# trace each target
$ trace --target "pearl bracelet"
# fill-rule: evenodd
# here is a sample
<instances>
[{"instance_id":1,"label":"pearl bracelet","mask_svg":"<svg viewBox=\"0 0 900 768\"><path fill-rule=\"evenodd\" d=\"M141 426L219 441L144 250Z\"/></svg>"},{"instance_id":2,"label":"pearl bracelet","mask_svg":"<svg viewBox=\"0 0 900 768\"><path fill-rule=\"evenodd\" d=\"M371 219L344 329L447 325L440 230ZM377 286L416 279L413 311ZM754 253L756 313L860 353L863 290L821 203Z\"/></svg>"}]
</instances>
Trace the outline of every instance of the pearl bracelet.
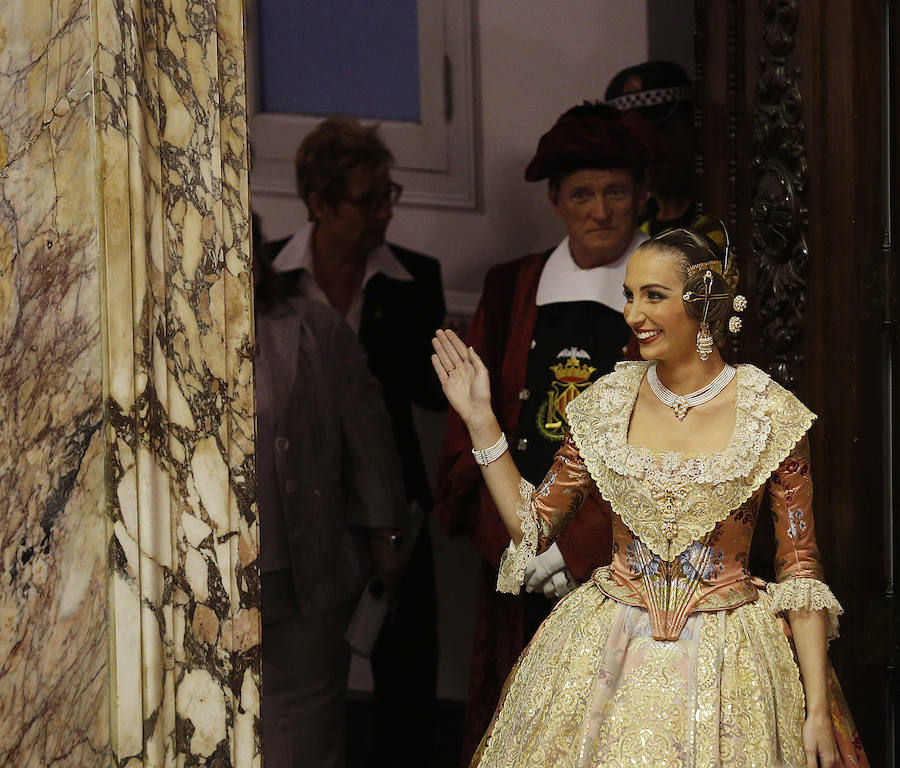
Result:
<instances>
[{"instance_id":1,"label":"pearl bracelet","mask_svg":"<svg viewBox=\"0 0 900 768\"><path fill-rule=\"evenodd\" d=\"M485 466L496 460L508 450L508 444L505 434L501 432L501 435L495 444L485 449L472 449L472 453L478 465Z\"/></svg>"}]
</instances>

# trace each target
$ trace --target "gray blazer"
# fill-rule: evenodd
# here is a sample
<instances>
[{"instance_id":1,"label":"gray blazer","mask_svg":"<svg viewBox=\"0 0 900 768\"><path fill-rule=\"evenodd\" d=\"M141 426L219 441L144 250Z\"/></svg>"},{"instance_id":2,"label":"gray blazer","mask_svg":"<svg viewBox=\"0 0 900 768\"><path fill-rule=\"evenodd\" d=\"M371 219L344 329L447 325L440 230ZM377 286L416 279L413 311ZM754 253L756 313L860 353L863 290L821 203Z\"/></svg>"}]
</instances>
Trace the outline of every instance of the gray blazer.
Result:
<instances>
[{"instance_id":1,"label":"gray blazer","mask_svg":"<svg viewBox=\"0 0 900 768\"><path fill-rule=\"evenodd\" d=\"M297 599L303 615L319 612L359 595L371 572L366 529L380 527L403 528L410 522L400 466L379 384L370 373L361 346L345 320L331 308L301 297L290 297L257 315L258 358L265 355L270 372L271 392L258 394L269 404L269 417L261 421L258 437L258 499L262 525L283 519Z\"/></svg>"}]
</instances>

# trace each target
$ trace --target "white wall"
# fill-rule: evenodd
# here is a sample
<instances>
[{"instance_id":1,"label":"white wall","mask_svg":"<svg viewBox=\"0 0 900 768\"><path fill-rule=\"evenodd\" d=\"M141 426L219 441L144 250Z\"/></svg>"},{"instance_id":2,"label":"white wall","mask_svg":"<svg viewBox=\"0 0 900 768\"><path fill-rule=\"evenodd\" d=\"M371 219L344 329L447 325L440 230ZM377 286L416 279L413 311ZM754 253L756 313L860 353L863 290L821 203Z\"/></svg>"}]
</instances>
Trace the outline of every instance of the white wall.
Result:
<instances>
[{"instance_id":1,"label":"white wall","mask_svg":"<svg viewBox=\"0 0 900 768\"><path fill-rule=\"evenodd\" d=\"M476 24L476 90L479 94L483 211L471 212L398 207L389 234L390 240L441 259L450 310L461 311L476 298L489 265L554 245L564 235L546 199L546 184L527 184L522 176L539 138L565 109L587 98L601 100L607 83L619 69L648 58L646 4L632 0L484 0L478 4ZM433 528L439 597L439 629L441 648L438 695L443 698L465 699L479 555L468 541L449 540L436 524ZM253 195L253 207L261 216L266 241L290 235L306 217L298 199L268 195ZM432 465L436 459L443 431L443 418L429 414L418 414L425 455Z\"/></svg>"}]
</instances>

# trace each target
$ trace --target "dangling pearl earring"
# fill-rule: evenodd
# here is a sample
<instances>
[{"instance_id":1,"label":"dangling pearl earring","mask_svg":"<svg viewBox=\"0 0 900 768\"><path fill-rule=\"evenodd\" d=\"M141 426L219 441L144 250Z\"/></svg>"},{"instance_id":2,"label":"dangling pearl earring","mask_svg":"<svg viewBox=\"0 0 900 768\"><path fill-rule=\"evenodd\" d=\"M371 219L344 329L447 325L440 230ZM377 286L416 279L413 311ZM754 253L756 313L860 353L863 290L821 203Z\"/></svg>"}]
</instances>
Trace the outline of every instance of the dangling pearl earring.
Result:
<instances>
[{"instance_id":1,"label":"dangling pearl earring","mask_svg":"<svg viewBox=\"0 0 900 768\"><path fill-rule=\"evenodd\" d=\"M696 349L701 361L705 362L709 357L712 351L713 345L713 339L710 332L710 328L708 322L702 322L696 338Z\"/></svg>"},{"instance_id":2,"label":"dangling pearl earring","mask_svg":"<svg viewBox=\"0 0 900 768\"><path fill-rule=\"evenodd\" d=\"M712 272L708 269L704 275L703 280L705 289L704 306L700 328L697 334L696 341L696 349L701 361L704 362L709 358L713 348L713 339L710 332L710 327L707 319L712 287Z\"/></svg>"}]
</instances>

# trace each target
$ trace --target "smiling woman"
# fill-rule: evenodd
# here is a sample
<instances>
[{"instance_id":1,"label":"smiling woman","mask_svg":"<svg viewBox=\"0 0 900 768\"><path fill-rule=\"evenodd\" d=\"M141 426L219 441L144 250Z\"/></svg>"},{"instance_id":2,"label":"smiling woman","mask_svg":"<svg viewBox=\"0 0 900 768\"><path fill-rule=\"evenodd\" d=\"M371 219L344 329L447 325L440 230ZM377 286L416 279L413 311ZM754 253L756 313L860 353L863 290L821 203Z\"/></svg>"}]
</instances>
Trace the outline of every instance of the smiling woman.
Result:
<instances>
[{"instance_id":1,"label":"smiling woman","mask_svg":"<svg viewBox=\"0 0 900 768\"><path fill-rule=\"evenodd\" d=\"M682 286L685 278L681 273L678 262L664 251L655 247L639 247L629 261L624 288L626 300L625 319L638 338L642 355L646 359L689 358L694 352L694 340L701 324L686 313L682 297ZM721 361L711 360L706 367L710 372L721 365Z\"/></svg>"},{"instance_id":2,"label":"smiling woman","mask_svg":"<svg viewBox=\"0 0 900 768\"><path fill-rule=\"evenodd\" d=\"M614 547L611 565L596 569L590 580L564 598L541 626L509 676L502 699L472 764L481 768L647 764L709 765L864 766L869 765L827 657L827 639L836 635L841 606L826 584L813 523L808 431L816 417L790 393L753 365L727 366L710 340L709 324L723 322L735 302L736 270L729 262L725 228L708 232L705 222L695 230L677 230L644 243L631 255L625 276L626 320L638 339L644 361L622 363L567 404L569 432L543 481L536 487L520 476L492 411L489 375L479 356L450 332L437 332L433 364L449 401L468 429L484 479L511 540L501 562L497 590L518 593L531 560L549 549L594 490L611 503ZM769 585L749 573L748 554L760 507L767 493L777 539L776 582Z\"/></svg>"}]
</instances>

